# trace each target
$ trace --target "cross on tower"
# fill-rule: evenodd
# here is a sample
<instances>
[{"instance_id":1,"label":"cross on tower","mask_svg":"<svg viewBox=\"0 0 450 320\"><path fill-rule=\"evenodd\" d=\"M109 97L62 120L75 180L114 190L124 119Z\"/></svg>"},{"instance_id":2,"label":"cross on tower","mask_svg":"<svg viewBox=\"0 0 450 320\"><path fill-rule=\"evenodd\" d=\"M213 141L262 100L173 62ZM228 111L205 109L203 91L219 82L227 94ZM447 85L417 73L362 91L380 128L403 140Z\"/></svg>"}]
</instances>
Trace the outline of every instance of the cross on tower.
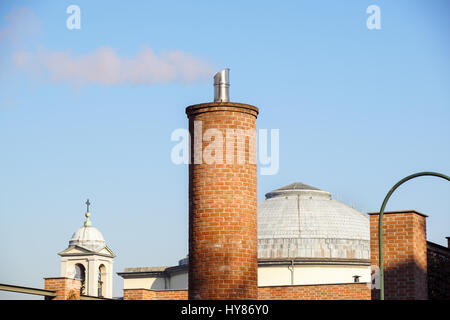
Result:
<instances>
[{"instance_id":1,"label":"cross on tower","mask_svg":"<svg viewBox=\"0 0 450 320\"><path fill-rule=\"evenodd\" d=\"M91 203L90 204L89 200L88 198L86 202L87 208L87 212L89 212L89 207Z\"/></svg>"}]
</instances>

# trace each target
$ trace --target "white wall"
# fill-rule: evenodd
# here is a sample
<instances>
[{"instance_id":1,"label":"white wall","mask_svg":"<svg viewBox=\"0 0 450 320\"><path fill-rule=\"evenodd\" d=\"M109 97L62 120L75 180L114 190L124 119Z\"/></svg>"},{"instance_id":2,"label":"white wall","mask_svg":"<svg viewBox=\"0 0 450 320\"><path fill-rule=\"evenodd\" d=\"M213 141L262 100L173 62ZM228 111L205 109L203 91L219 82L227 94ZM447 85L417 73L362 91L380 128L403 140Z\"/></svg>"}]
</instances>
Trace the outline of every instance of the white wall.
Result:
<instances>
[{"instance_id":1,"label":"white wall","mask_svg":"<svg viewBox=\"0 0 450 320\"><path fill-rule=\"evenodd\" d=\"M112 293L113 259L108 257L100 257L93 255L83 257L77 257L63 256L61 259L61 276L63 277L74 278L75 274L75 264L81 264L85 267L86 273L86 278L85 282L86 286L86 290L85 294L93 296L97 296L98 292L98 270L101 264L105 266L106 272L104 275L103 284L104 288L103 293L106 298L112 298Z\"/></svg>"},{"instance_id":2,"label":"white wall","mask_svg":"<svg viewBox=\"0 0 450 320\"><path fill-rule=\"evenodd\" d=\"M354 266L334 265L330 266L318 265L295 265L293 275L293 285L321 284L354 283L353 275L357 275L361 276L359 282L371 282L370 266ZM165 287L164 281L167 281L168 289L187 289L188 285L188 273L186 272L177 274L168 279L152 277L144 278L124 279L124 289L143 288L159 290L163 290ZM292 274L287 265L281 266L260 266L258 269L258 286L268 286L291 285L292 281Z\"/></svg>"},{"instance_id":3,"label":"white wall","mask_svg":"<svg viewBox=\"0 0 450 320\"><path fill-rule=\"evenodd\" d=\"M148 278L130 278L124 279L124 289L148 289L161 290L165 289L164 278L150 277L146 277Z\"/></svg>"},{"instance_id":4,"label":"white wall","mask_svg":"<svg viewBox=\"0 0 450 320\"><path fill-rule=\"evenodd\" d=\"M276 266L258 267L258 286L295 285L322 284L349 283L355 282L353 276L357 275L361 276L359 280L361 282L371 282L370 270L369 266L309 266L294 266L292 273L288 266Z\"/></svg>"},{"instance_id":5,"label":"white wall","mask_svg":"<svg viewBox=\"0 0 450 320\"><path fill-rule=\"evenodd\" d=\"M188 287L188 273L186 272L182 272L184 273L181 273L171 276L169 280L169 288L172 289L187 289Z\"/></svg>"}]
</instances>

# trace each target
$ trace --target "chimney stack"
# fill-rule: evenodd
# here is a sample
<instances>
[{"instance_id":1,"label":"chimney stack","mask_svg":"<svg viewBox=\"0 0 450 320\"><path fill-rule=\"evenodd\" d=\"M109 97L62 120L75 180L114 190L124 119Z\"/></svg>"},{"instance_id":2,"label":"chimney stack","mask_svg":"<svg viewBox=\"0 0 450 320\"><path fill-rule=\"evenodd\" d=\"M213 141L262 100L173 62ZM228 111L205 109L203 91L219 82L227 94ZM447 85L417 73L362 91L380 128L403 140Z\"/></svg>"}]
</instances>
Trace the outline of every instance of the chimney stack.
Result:
<instances>
[{"instance_id":1,"label":"chimney stack","mask_svg":"<svg viewBox=\"0 0 450 320\"><path fill-rule=\"evenodd\" d=\"M450 250L450 237L446 237L447 241L447 246Z\"/></svg>"},{"instance_id":2,"label":"chimney stack","mask_svg":"<svg viewBox=\"0 0 450 320\"><path fill-rule=\"evenodd\" d=\"M214 75L215 102L193 105L186 108L191 138L191 156L189 168L189 274L188 299L257 299L257 177L256 154L256 120L259 108L241 103L229 102L228 87L229 89L228 68ZM230 154L229 146L232 146L233 154ZM251 136L243 137L242 132ZM238 141L245 138L244 143Z\"/></svg>"},{"instance_id":3,"label":"chimney stack","mask_svg":"<svg viewBox=\"0 0 450 320\"><path fill-rule=\"evenodd\" d=\"M428 277L426 227L426 215L415 211L391 211L384 213L383 217L384 277L385 300L428 300ZM369 213L370 217L370 243L371 265L375 266L379 266L378 228L379 224L379 212ZM372 287L372 300L379 300L379 287Z\"/></svg>"}]
</instances>

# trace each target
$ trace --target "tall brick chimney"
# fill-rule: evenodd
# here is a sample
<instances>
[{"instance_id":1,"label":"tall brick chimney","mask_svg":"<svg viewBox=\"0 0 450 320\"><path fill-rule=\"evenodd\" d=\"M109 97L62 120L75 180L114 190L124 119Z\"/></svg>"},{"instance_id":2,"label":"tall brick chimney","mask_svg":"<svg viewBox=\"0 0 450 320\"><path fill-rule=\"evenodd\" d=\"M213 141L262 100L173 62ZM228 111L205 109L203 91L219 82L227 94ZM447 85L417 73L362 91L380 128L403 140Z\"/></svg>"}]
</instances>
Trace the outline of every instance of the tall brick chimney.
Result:
<instances>
[{"instance_id":1,"label":"tall brick chimney","mask_svg":"<svg viewBox=\"0 0 450 320\"><path fill-rule=\"evenodd\" d=\"M426 230L426 215L412 210L408 211L393 211L384 213L383 219L384 278L385 300L422 300L428 298L427 277L427 253ZM379 263L378 230L379 213L369 213L370 217L370 234L371 264L377 267ZM373 289L372 294L372 300L379 299L379 290Z\"/></svg>"},{"instance_id":2,"label":"tall brick chimney","mask_svg":"<svg viewBox=\"0 0 450 320\"><path fill-rule=\"evenodd\" d=\"M256 120L259 108L242 103L228 102L228 72L226 68L215 76L216 95L215 102L193 105L186 108L186 113L189 119L189 129L191 137L191 161L189 167L189 274L188 295L189 299L257 299L257 177L256 154ZM242 133L251 133L247 137L243 140ZM219 78L224 73L227 78Z\"/></svg>"}]
</instances>

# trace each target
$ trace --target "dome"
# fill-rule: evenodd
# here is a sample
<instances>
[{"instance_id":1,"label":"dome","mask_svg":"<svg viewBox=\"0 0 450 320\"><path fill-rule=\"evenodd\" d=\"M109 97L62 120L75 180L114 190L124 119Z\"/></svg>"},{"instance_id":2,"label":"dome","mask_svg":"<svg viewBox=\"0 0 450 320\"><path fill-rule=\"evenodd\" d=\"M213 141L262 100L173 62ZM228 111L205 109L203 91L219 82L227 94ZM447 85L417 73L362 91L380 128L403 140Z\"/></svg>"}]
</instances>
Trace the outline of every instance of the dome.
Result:
<instances>
[{"instance_id":1,"label":"dome","mask_svg":"<svg viewBox=\"0 0 450 320\"><path fill-rule=\"evenodd\" d=\"M263 259L307 258L318 259L360 259L365 260L369 259L370 238L369 229L369 219L367 215L341 202L333 200L330 193L301 183L293 183L287 186L274 190L266 194L266 199L258 204L258 258Z\"/></svg>"},{"instance_id":2,"label":"dome","mask_svg":"<svg viewBox=\"0 0 450 320\"><path fill-rule=\"evenodd\" d=\"M98 251L102 249L107 245L101 233L97 228L90 226L85 225L77 230L72 236L71 240L69 242L69 246L77 246L93 251Z\"/></svg>"}]
</instances>

